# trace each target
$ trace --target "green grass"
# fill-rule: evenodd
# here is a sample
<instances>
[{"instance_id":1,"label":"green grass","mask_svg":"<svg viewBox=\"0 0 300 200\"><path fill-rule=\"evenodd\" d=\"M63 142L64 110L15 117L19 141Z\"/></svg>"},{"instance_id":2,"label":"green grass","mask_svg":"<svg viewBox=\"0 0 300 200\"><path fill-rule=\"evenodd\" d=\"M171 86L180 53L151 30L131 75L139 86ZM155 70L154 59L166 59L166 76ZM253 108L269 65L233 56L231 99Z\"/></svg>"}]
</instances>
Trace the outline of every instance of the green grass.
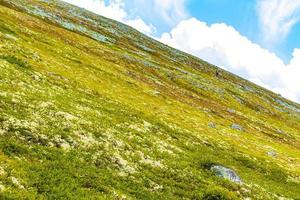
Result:
<instances>
[{"instance_id":1,"label":"green grass","mask_svg":"<svg viewBox=\"0 0 300 200\"><path fill-rule=\"evenodd\" d=\"M194 57L166 46L143 35L127 26L58 1L17 0L13 1L0 0L0 195L0 199L206 199L277 199L281 197L295 199L299 198L300 162L300 123L299 104L286 100L280 96L220 69L222 77L215 77L216 67ZM216 176L209 169L214 164L219 164L233 169L242 179L243 185L233 183ZM242 127L242 131L231 129L232 123ZM276 151L277 155L273 157L267 154L271 151ZM215 124L215 128L210 128L209 123Z\"/></svg>"},{"instance_id":2,"label":"green grass","mask_svg":"<svg viewBox=\"0 0 300 200\"><path fill-rule=\"evenodd\" d=\"M15 65L22 68L29 68L29 67L26 63L19 59L14 56L6 55L2 56L0 56L0 59L5 60L10 63L10 64Z\"/></svg>"}]
</instances>

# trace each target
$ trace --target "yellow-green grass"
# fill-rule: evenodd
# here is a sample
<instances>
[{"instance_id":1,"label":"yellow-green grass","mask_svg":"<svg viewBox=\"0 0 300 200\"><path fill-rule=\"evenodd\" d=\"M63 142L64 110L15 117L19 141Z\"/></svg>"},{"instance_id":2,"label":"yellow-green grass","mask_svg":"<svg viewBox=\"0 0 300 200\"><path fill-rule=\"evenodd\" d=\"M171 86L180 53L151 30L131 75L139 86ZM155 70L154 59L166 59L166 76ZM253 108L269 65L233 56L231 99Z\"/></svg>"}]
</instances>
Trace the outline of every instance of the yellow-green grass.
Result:
<instances>
[{"instance_id":1,"label":"yellow-green grass","mask_svg":"<svg viewBox=\"0 0 300 200\"><path fill-rule=\"evenodd\" d=\"M183 199L228 198L276 199L283 197L295 199L300 197L299 187L300 171L300 106L262 88L196 58L171 48L149 38L127 26L58 1L19 0L15 1L0 0L0 164L3 174L0 173L0 197L6 199L123 199ZM218 164L234 169L243 181L242 185L229 182L214 175L207 167L213 164ZM241 125L242 131L231 128L232 124ZM267 154L272 150L278 154L274 157ZM217 128L211 128L208 123L214 123ZM220 72L221 76L216 76L216 70Z\"/></svg>"}]
</instances>

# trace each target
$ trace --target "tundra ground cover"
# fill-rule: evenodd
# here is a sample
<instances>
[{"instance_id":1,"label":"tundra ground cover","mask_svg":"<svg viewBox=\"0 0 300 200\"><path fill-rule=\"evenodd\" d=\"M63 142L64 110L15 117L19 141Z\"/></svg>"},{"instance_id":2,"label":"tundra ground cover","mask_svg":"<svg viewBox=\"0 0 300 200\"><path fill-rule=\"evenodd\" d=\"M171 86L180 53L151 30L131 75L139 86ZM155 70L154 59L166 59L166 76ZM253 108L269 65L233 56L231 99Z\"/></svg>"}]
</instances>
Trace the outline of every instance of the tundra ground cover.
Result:
<instances>
[{"instance_id":1,"label":"tundra ground cover","mask_svg":"<svg viewBox=\"0 0 300 200\"><path fill-rule=\"evenodd\" d=\"M58 1L20 0L12 1L0 0L0 197L4 199L214 199L277 199L281 197L293 199L299 198L300 176L300 106L262 88L196 58L157 42L122 24ZM210 169L214 165L225 166L235 171L242 180L242 184L234 183L215 175ZM216 69L220 73L216 77Z\"/></svg>"}]
</instances>

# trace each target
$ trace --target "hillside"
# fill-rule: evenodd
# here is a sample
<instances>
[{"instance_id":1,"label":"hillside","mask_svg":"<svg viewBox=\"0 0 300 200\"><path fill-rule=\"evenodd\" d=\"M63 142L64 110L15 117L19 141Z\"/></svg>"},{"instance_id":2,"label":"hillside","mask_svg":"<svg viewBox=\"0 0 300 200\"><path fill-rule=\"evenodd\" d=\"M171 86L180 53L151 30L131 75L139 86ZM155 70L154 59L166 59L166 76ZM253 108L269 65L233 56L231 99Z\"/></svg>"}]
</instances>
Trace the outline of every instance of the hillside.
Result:
<instances>
[{"instance_id":1,"label":"hillside","mask_svg":"<svg viewBox=\"0 0 300 200\"><path fill-rule=\"evenodd\" d=\"M54 0L0 0L0 199L183 199L300 199L300 105L293 102L197 58L162 44L125 25L62 2ZM231 169L241 179L238 181L230 180L215 170L222 166Z\"/></svg>"}]
</instances>

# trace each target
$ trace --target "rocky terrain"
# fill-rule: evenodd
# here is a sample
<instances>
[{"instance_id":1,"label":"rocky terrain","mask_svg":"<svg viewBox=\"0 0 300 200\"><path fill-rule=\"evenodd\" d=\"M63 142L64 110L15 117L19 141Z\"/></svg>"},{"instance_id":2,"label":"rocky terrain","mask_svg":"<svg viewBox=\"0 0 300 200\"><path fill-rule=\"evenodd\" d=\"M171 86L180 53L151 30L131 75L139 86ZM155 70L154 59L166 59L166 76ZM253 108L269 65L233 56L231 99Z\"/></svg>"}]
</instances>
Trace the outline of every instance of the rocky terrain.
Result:
<instances>
[{"instance_id":1,"label":"rocky terrain","mask_svg":"<svg viewBox=\"0 0 300 200\"><path fill-rule=\"evenodd\" d=\"M183 199L300 199L300 105L293 102L197 58L162 44L125 25L62 2L54 0L0 0L0 199Z\"/></svg>"}]
</instances>

